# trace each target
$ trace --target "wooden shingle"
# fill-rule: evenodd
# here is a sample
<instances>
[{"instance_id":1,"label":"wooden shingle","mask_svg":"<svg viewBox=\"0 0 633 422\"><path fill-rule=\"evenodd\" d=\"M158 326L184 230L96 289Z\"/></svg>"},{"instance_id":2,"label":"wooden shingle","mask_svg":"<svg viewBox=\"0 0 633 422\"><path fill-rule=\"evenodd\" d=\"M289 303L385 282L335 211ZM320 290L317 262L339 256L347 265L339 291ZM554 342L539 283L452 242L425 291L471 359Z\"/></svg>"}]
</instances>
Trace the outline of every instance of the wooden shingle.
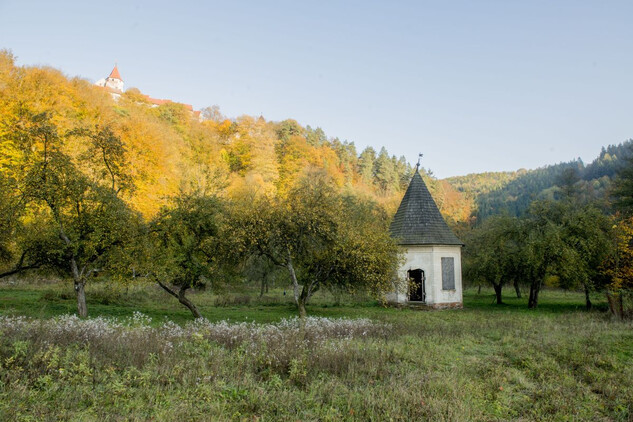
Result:
<instances>
[{"instance_id":1,"label":"wooden shingle","mask_svg":"<svg viewBox=\"0 0 633 422\"><path fill-rule=\"evenodd\" d=\"M417 170L412 179L390 226L391 237L397 239L399 245L463 245L446 223L423 180Z\"/></svg>"}]
</instances>

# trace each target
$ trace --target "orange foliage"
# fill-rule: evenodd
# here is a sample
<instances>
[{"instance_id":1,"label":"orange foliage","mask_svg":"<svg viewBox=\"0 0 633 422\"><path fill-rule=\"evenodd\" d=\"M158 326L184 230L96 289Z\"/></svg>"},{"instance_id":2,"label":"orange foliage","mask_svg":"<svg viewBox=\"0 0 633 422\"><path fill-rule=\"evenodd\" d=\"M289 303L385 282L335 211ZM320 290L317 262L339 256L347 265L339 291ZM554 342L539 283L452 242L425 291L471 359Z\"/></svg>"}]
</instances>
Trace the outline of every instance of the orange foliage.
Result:
<instances>
[{"instance_id":1,"label":"orange foliage","mask_svg":"<svg viewBox=\"0 0 633 422\"><path fill-rule=\"evenodd\" d=\"M390 213L394 213L404 193L406 181L399 180L387 190L380 190L377 183L360 177L358 157L354 146L337 140L328 141L323 134L316 141L312 130L312 140L308 141L309 131L293 121L288 121L284 133L279 132L280 124L245 115L233 120L206 120L202 122L182 106L174 103L153 107L142 99L145 95L136 89L130 89L116 103L106 91L81 79L69 79L57 70L38 67L16 67L10 53L0 51L0 141L0 172L3 161L19 159L6 136L17 123L26 109L30 114L49 113L60 134L68 134L77 129L91 129L108 126L122 141L134 190L124 194L127 202L146 217L152 217L169 198L180 191L197 191L235 197L256 193L271 196L286 193L297 180L315 169L326 173L339 187L357 195L373 198L381 203ZM466 221L473 206L461 194L449 185L427 177L426 181L440 208L449 221ZM67 154L76 158L89 151L86 136L68 136L63 144ZM406 165L399 167L395 180L411 169Z\"/></svg>"}]
</instances>

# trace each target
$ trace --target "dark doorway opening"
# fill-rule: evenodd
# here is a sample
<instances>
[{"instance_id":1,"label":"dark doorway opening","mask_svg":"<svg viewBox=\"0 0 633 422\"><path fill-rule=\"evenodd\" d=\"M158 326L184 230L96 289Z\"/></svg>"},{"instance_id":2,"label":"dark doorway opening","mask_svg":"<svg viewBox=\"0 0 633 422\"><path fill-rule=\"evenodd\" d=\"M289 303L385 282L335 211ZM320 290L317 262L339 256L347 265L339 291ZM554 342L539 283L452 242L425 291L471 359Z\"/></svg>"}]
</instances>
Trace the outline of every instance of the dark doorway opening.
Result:
<instances>
[{"instance_id":1,"label":"dark doorway opening","mask_svg":"<svg viewBox=\"0 0 633 422\"><path fill-rule=\"evenodd\" d=\"M417 269L408 271L409 283L409 301L425 302L425 282L424 272L420 269Z\"/></svg>"}]
</instances>

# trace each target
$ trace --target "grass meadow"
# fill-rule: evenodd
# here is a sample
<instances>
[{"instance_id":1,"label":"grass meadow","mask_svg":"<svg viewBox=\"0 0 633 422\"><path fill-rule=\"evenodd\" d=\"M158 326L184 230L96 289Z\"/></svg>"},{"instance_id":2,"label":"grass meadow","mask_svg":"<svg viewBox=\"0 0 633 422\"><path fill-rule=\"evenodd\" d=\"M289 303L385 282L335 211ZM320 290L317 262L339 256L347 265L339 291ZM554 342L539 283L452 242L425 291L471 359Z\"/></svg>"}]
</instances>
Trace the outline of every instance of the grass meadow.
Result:
<instances>
[{"instance_id":1,"label":"grass meadow","mask_svg":"<svg viewBox=\"0 0 633 422\"><path fill-rule=\"evenodd\" d=\"M308 308L310 318L304 323L298 322L289 291L274 289L262 297L247 288L221 294L199 292L191 295L206 319L194 322L188 311L154 285L118 286L96 283L88 287L89 320L74 318L75 302L71 285L56 282L0 283L0 420L67 420L96 421L151 420L338 421L342 420L525 421L633 421L633 323L611 320L601 295L593 297L597 309L586 313L582 293L544 290L538 310L527 310L526 300L513 297L513 289L506 290L505 305L494 305L492 290L466 290L464 310L432 311L386 308L367 298L321 293Z\"/></svg>"}]
</instances>

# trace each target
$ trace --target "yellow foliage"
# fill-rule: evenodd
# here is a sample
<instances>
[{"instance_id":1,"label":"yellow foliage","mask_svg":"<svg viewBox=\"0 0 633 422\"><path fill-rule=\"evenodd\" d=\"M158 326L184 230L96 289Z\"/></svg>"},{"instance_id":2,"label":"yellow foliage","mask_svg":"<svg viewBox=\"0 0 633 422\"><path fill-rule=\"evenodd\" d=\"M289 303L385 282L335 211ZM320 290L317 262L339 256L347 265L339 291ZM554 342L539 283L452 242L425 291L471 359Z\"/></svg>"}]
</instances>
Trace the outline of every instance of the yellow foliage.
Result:
<instances>
[{"instance_id":1,"label":"yellow foliage","mask_svg":"<svg viewBox=\"0 0 633 422\"><path fill-rule=\"evenodd\" d=\"M609 287L610 290L616 292L625 289L633 289L633 218L628 218L617 222L614 226L616 241L616 254L607 265L606 273L610 276L611 280Z\"/></svg>"},{"instance_id":2,"label":"yellow foliage","mask_svg":"<svg viewBox=\"0 0 633 422\"><path fill-rule=\"evenodd\" d=\"M337 142L309 142L298 123L294 122L291 131L279 132L280 124L249 116L242 116L234 120L208 120L201 122L182 105L170 103L154 108L144 100L144 95L136 89L129 89L116 103L108 92L81 79L69 79L57 70L41 67L17 67L11 54L0 51L0 171L7 172L23 159L9 138L25 114L48 113L63 141L64 153L72 157L79 168L91 177L99 177L80 159L90 151L88 138L76 130L93 130L97 127L109 127L124 145L129 175L136 189L123 194L126 201L146 217L152 217L168 199L179 192L197 191L222 195L234 198L255 193L267 196L285 195L300 178L315 169L322 171L341 189L345 189L356 195L376 199L393 214L402 197L401 187L395 186L386 193L358 175L358 160L354 147ZM454 221L462 221L468 218L472 205L465 202L459 193L445 184L440 185L434 180L429 180L431 190L445 216ZM352 152L341 156L341 148L351 148Z\"/></svg>"}]
</instances>

